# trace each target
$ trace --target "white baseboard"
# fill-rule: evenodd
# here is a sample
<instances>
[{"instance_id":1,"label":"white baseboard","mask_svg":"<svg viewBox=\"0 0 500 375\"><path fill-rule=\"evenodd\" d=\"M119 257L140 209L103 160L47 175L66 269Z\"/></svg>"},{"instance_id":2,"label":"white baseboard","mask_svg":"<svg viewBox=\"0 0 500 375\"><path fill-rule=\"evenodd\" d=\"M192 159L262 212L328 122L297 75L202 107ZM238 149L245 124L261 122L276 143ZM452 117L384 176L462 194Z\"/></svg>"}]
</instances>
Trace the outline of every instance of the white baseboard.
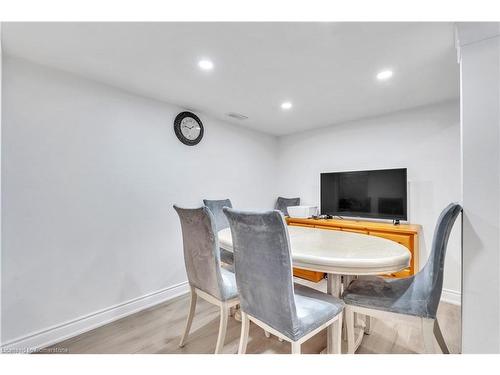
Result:
<instances>
[{"instance_id":1,"label":"white baseboard","mask_svg":"<svg viewBox=\"0 0 500 375\"><path fill-rule=\"evenodd\" d=\"M461 293L453 290L443 288L441 298L442 301L452 304L457 305L461 305Z\"/></svg>"},{"instance_id":2,"label":"white baseboard","mask_svg":"<svg viewBox=\"0 0 500 375\"><path fill-rule=\"evenodd\" d=\"M40 331L29 334L2 344L2 352L7 353L29 353L83 333L104 325L129 315L169 300L186 293L190 290L187 282L183 282L145 295L78 318L67 322L50 327Z\"/></svg>"}]
</instances>

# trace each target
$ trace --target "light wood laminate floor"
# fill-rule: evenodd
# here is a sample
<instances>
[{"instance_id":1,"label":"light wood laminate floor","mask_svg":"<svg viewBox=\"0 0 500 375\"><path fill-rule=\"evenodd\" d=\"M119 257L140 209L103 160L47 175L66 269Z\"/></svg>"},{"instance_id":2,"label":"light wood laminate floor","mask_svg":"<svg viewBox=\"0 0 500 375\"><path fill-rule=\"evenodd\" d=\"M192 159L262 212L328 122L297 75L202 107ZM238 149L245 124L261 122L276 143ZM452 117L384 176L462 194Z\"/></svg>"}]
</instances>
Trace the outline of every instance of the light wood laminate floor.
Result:
<instances>
[{"instance_id":1,"label":"light wood laminate floor","mask_svg":"<svg viewBox=\"0 0 500 375\"><path fill-rule=\"evenodd\" d=\"M150 353L213 353L216 344L219 322L219 309L199 298L190 336L184 348L177 347L184 328L190 299L186 295L129 316L54 345L53 348L63 349L69 353ZM373 320L372 333L364 336L363 341L356 353L423 353L423 339L418 322L410 325L391 321ZM438 318L445 338L451 353L460 353L460 307L452 304L441 303L438 312ZM277 337L266 338L262 329L252 324L250 330L250 335L247 353L290 353L290 344L278 341ZM225 342L224 353L237 353L241 324L230 318ZM326 345L326 331L323 331L302 345L302 353L319 353ZM314 285L319 289L325 289L325 282Z\"/></svg>"}]
</instances>

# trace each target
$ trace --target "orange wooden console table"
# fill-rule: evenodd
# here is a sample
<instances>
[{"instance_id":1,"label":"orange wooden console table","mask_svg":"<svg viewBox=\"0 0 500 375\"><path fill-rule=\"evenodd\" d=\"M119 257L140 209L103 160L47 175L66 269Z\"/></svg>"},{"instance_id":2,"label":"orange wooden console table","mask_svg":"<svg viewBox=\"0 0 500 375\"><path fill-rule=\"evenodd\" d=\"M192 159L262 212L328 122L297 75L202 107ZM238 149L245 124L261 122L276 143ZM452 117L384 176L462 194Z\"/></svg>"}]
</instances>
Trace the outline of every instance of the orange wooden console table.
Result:
<instances>
[{"instance_id":1,"label":"orange wooden console table","mask_svg":"<svg viewBox=\"0 0 500 375\"><path fill-rule=\"evenodd\" d=\"M406 277L412 275L418 272L419 252L418 237L420 230L420 225L410 224L404 224L394 225L390 223L385 223L369 221L364 221L340 219L301 219L288 217L286 220L288 225L309 227L360 233L385 238L396 242L408 248L411 254L411 258L410 267L396 273L386 276L393 277ZM324 273L294 268L293 271L294 276L317 282L324 278Z\"/></svg>"}]
</instances>

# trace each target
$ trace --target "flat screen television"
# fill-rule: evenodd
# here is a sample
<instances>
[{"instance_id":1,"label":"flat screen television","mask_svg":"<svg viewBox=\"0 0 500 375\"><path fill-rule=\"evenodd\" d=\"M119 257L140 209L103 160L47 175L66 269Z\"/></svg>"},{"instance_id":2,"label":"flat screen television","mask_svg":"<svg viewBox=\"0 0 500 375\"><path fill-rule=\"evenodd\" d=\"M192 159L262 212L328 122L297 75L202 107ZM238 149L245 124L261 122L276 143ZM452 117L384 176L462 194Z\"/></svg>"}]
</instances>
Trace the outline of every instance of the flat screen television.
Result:
<instances>
[{"instance_id":1,"label":"flat screen television","mask_svg":"<svg viewBox=\"0 0 500 375\"><path fill-rule=\"evenodd\" d=\"M398 220L407 220L407 168L394 169L328 173L321 173L321 214L327 215Z\"/></svg>"}]
</instances>

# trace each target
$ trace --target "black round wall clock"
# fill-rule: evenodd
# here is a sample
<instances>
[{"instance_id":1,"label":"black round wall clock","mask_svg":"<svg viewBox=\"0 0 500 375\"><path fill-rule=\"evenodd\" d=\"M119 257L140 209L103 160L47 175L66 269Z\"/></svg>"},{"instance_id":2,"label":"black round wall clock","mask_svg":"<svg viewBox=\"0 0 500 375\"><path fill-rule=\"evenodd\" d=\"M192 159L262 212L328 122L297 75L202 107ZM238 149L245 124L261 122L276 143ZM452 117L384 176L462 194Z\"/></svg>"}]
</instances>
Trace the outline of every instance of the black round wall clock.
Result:
<instances>
[{"instance_id":1,"label":"black round wall clock","mask_svg":"<svg viewBox=\"0 0 500 375\"><path fill-rule=\"evenodd\" d=\"M194 114L186 111L187 112L182 112L177 115L174 122L174 130L177 137L182 143L189 146L193 146L199 143L203 137L204 131L203 125L200 119Z\"/></svg>"}]
</instances>

